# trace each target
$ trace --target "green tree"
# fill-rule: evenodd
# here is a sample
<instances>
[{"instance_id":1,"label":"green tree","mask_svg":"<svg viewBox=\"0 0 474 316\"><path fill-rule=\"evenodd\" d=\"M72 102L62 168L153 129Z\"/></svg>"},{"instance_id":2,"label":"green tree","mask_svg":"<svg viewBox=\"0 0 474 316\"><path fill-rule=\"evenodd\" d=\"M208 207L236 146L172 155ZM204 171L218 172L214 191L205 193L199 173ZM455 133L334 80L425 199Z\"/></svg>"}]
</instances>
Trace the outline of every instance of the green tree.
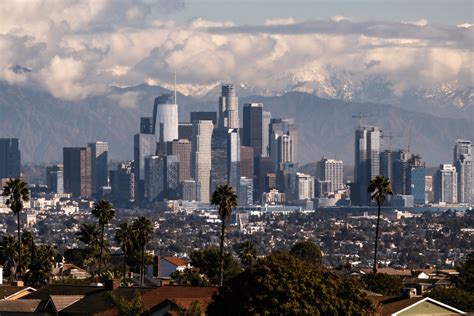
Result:
<instances>
[{"instance_id":1,"label":"green tree","mask_svg":"<svg viewBox=\"0 0 474 316\"><path fill-rule=\"evenodd\" d=\"M467 255L466 261L460 264L456 267L459 273L458 277L455 280L455 284L460 288L464 290L469 292L474 293L474 252Z\"/></svg>"},{"instance_id":2,"label":"green tree","mask_svg":"<svg viewBox=\"0 0 474 316\"><path fill-rule=\"evenodd\" d=\"M211 201L212 204L218 207L218 210L221 221L220 252L220 273L219 286L223 286L224 272L224 248L225 234L226 222L232 212L232 209L237 206L237 196L233 188L227 184L225 185L220 185L214 193L213 193Z\"/></svg>"},{"instance_id":3,"label":"green tree","mask_svg":"<svg viewBox=\"0 0 474 316\"><path fill-rule=\"evenodd\" d=\"M290 251L290 255L297 257L297 258L306 262L312 264L319 266L322 264L322 255L320 247L312 241L302 241L294 244Z\"/></svg>"},{"instance_id":4,"label":"green tree","mask_svg":"<svg viewBox=\"0 0 474 316\"><path fill-rule=\"evenodd\" d=\"M436 288L425 295L443 303L449 305L465 312L474 312L474 293L458 288L442 289L444 288Z\"/></svg>"},{"instance_id":5,"label":"green tree","mask_svg":"<svg viewBox=\"0 0 474 316\"><path fill-rule=\"evenodd\" d=\"M145 256L145 249L147 244L151 238L153 233L153 227L151 221L145 217L141 216L132 223L132 228L135 233L136 239L136 245L141 251L140 279L141 285L145 284L144 283L144 278Z\"/></svg>"},{"instance_id":6,"label":"green tree","mask_svg":"<svg viewBox=\"0 0 474 316\"><path fill-rule=\"evenodd\" d=\"M84 223L79 227L79 231L75 234L78 240L85 244L86 247L83 253L83 257L82 264L85 267L89 267L90 273L95 263L97 257L99 253L100 243L100 231L98 227L95 223Z\"/></svg>"},{"instance_id":7,"label":"green tree","mask_svg":"<svg viewBox=\"0 0 474 316\"><path fill-rule=\"evenodd\" d=\"M257 258L257 253L256 249L254 245L250 240L246 240L239 245L238 254L238 256L242 263L244 267L248 267L252 266L255 262Z\"/></svg>"},{"instance_id":8,"label":"green tree","mask_svg":"<svg viewBox=\"0 0 474 316\"><path fill-rule=\"evenodd\" d=\"M373 272L376 273L377 271L377 256L378 246L379 228L381 207L384 203L387 196L393 194L392 191L391 184L389 179L382 176L376 176L370 183L368 187L368 192L371 193L371 199L377 203L378 209L377 215L376 230L374 256Z\"/></svg>"},{"instance_id":9,"label":"green tree","mask_svg":"<svg viewBox=\"0 0 474 316\"><path fill-rule=\"evenodd\" d=\"M100 200L99 202L94 202L93 206L92 213L98 220L101 230L100 244L99 267L98 274L100 277L101 273L102 264L104 245L104 235L105 225L108 225L112 221L115 216L115 211L112 204L108 201L104 200Z\"/></svg>"},{"instance_id":10,"label":"green tree","mask_svg":"<svg viewBox=\"0 0 474 316\"><path fill-rule=\"evenodd\" d=\"M370 273L363 276L362 280L368 290L377 293L388 296L391 295L400 295L403 287L403 281L398 277L382 273Z\"/></svg>"},{"instance_id":11,"label":"green tree","mask_svg":"<svg viewBox=\"0 0 474 316\"><path fill-rule=\"evenodd\" d=\"M146 314L146 307L143 305L139 291L135 291L132 297L125 297L116 293L111 292L110 295L113 301L115 306L118 310L120 315L129 316L138 316Z\"/></svg>"},{"instance_id":12,"label":"green tree","mask_svg":"<svg viewBox=\"0 0 474 316\"><path fill-rule=\"evenodd\" d=\"M6 204L13 212L17 217L17 227L18 241L22 240L21 239L20 222L20 214L23 209L23 203L29 202L29 191L27 183L18 178L8 180L5 186L4 186L2 195L6 197ZM20 278L22 273L23 268L21 260L22 256L21 252L22 248L21 242L18 242L18 265L16 271Z\"/></svg>"},{"instance_id":13,"label":"green tree","mask_svg":"<svg viewBox=\"0 0 474 316\"><path fill-rule=\"evenodd\" d=\"M26 283L36 288L43 286L49 283L49 281L54 261L55 252L51 246L44 245L36 246L33 241L31 245L31 261L29 265L29 268L25 274L24 278Z\"/></svg>"},{"instance_id":14,"label":"green tree","mask_svg":"<svg viewBox=\"0 0 474 316\"><path fill-rule=\"evenodd\" d=\"M374 311L372 304L354 281L344 280L327 270L313 266L286 253L278 252L260 260L252 267L247 269L225 284L214 297L214 302L210 304L207 311L209 315L371 315Z\"/></svg>"},{"instance_id":15,"label":"green tree","mask_svg":"<svg viewBox=\"0 0 474 316\"><path fill-rule=\"evenodd\" d=\"M198 250L191 252L190 257L192 266L199 269L199 272L205 274L209 280L211 284L215 285L220 283L220 251L218 247L213 246L202 250ZM239 262L229 253L224 253L224 270L223 277L225 281L233 277L238 274L241 270Z\"/></svg>"},{"instance_id":16,"label":"green tree","mask_svg":"<svg viewBox=\"0 0 474 316\"><path fill-rule=\"evenodd\" d=\"M18 249L17 244L13 235L6 235L5 237L4 235L0 244L0 259L3 264L5 271L6 276L9 276L12 282L16 271L17 255L18 255L17 250Z\"/></svg>"},{"instance_id":17,"label":"green tree","mask_svg":"<svg viewBox=\"0 0 474 316\"><path fill-rule=\"evenodd\" d=\"M201 276L201 274L195 269L189 269L189 268L182 271L175 271L175 272L171 274L170 278L172 283L178 285L201 286L208 286L211 284L210 283L206 277Z\"/></svg>"},{"instance_id":18,"label":"green tree","mask_svg":"<svg viewBox=\"0 0 474 316\"><path fill-rule=\"evenodd\" d=\"M124 283L126 279L126 274L127 258L129 254L133 249L134 244L136 239L135 232L131 226L126 222L124 222L119 225L119 227L116 231L115 235L115 239L119 244L123 252L124 257L123 260L123 271Z\"/></svg>"}]
</instances>

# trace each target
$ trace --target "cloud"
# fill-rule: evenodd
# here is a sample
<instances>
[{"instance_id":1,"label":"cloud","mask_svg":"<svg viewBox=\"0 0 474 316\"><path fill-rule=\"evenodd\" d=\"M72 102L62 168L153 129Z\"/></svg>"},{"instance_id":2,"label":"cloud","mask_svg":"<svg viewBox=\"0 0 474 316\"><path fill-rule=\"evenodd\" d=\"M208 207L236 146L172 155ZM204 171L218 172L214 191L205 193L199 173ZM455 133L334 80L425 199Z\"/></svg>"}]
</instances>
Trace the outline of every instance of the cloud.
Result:
<instances>
[{"instance_id":1,"label":"cloud","mask_svg":"<svg viewBox=\"0 0 474 316\"><path fill-rule=\"evenodd\" d=\"M257 87L274 90L284 90L298 82L313 82L321 86L332 80L330 74L342 72L360 76L380 76L393 83L394 92L402 94L404 90L428 87L451 80L460 87L473 85L472 72L474 29L469 25L443 25L429 24L423 20L411 23L375 21L355 22L341 16L325 20L296 21L292 18L268 20L262 25L240 25L227 21L210 21L200 18L184 23L178 23L168 19L167 14L183 9L186 4L182 1L165 1L97 0L65 2L57 1L24 1L0 1L0 79L11 84L30 84L43 87L58 98L74 100L105 92L111 84L125 86L145 82L152 82L167 86L172 85L174 72L178 72L179 86L190 92L206 91L218 82L246 82ZM112 96L120 106L134 106L139 95ZM29 73L16 73L10 70L16 65L32 69Z\"/></svg>"},{"instance_id":2,"label":"cloud","mask_svg":"<svg viewBox=\"0 0 474 316\"><path fill-rule=\"evenodd\" d=\"M128 91L122 94L114 94L107 96L111 99L117 102L121 107L130 108L134 108L138 106L139 101L141 94L138 92L132 91Z\"/></svg>"}]
</instances>

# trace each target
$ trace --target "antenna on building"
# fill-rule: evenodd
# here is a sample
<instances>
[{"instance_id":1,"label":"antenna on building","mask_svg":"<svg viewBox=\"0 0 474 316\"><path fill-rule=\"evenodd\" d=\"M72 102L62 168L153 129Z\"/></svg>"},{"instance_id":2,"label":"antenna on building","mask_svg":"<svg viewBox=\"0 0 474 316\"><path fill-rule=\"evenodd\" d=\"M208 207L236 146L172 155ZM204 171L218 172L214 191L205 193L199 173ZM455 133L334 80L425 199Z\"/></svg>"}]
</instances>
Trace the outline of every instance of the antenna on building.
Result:
<instances>
[{"instance_id":1,"label":"antenna on building","mask_svg":"<svg viewBox=\"0 0 474 316\"><path fill-rule=\"evenodd\" d=\"M177 104L177 98L176 100L177 95L176 90L176 70L174 73L174 103Z\"/></svg>"}]
</instances>

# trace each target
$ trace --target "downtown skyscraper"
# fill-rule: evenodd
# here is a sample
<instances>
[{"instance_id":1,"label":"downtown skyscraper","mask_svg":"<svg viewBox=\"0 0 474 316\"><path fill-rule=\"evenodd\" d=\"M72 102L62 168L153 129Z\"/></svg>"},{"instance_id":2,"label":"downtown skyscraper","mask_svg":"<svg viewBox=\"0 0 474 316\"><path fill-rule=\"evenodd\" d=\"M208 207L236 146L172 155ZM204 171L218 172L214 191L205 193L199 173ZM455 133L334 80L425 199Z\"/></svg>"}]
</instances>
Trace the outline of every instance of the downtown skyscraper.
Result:
<instances>
[{"instance_id":1,"label":"downtown skyscraper","mask_svg":"<svg viewBox=\"0 0 474 316\"><path fill-rule=\"evenodd\" d=\"M210 202L210 187L211 165L211 141L213 130L213 125L212 121L195 121L193 124L191 161L192 165L191 168L191 172L196 184L196 200L202 202Z\"/></svg>"},{"instance_id":2,"label":"downtown skyscraper","mask_svg":"<svg viewBox=\"0 0 474 316\"><path fill-rule=\"evenodd\" d=\"M168 94L163 94L155 99L153 111L153 133L155 136L155 141L159 146L159 150L163 152L165 151L166 142L169 142L179 138L178 127L178 106L175 101L175 96Z\"/></svg>"},{"instance_id":3,"label":"downtown skyscraper","mask_svg":"<svg viewBox=\"0 0 474 316\"><path fill-rule=\"evenodd\" d=\"M21 153L19 147L19 139L15 138L0 138L0 179L5 178L15 178L20 176L21 164Z\"/></svg>"},{"instance_id":4,"label":"downtown skyscraper","mask_svg":"<svg viewBox=\"0 0 474 316\"><path fill-rule=\"evenodd\" d=\"M457 140L454 147L453 154L453 164L456 169L457 175L457 202L460 203L469 204L473 203L473 165L472 157L471 140Z\"/></svg>"},{"instance_id":5,"label":"downtown skyscraper","mask_svg":"<svg viewBox=\"0 0 474 316\"><path fill-rule=\"evenodd\" d=\"M64 193L71 193L75 197L91 197L92 193L91 164L91 149L88 147L65 147L63 150L64 185Z\"/></svg>"},{"instance_id":6,"label":"downtown skyscraper","mask_svg":"<svg viewBox=\"0 0 474 316\"><path fill-rule=\"evenodd\" d=\"M108 185L108 142L98 141L93 143L89 143L88 146L91 150L91 178L92 192L95 196L99 194L101 188Z\"/></svg>"},{"instance_id":7,"label":"downtown skyscraper","mask_svg":"<svg viewBox=\"0 0 474 316\"><path fill-rule=\"evenodd\" d=\"M355 153L354 176L354 182L351 188L351 200L354 205L370 205L370 195L367 191L367 188L371 180L380 174L380 139L382 135L382 131L379 127L373 126L359 125L355 132Z\"/></svg>"},{"instance_id":8,"label":"downtown skyscraper","mask_svg":"<svg viewBox=\"0 0 474 316\"><path fill-rule=\"evenodd\" d=\"M227 128L231 129L240 127L238 101L236 94L234 85L230 84L224 84L221 88L221 95L219 98L219 107L218 128Z\"/></svg>"},{"instance_id":9,"label":"downtown skyscraper","mask_svg":"<svg viewBox=\"0 0 474 316\"><path fill-rule=\"evenodd\" d=\"M263 103L245 103L243 109L243 118L242 141L242 145L244 146L253 147L255 156L266 155L267 149L263 145L263 136L268 133L268 124L266 128L263 123Z\"/></svg>"}]
</instances>

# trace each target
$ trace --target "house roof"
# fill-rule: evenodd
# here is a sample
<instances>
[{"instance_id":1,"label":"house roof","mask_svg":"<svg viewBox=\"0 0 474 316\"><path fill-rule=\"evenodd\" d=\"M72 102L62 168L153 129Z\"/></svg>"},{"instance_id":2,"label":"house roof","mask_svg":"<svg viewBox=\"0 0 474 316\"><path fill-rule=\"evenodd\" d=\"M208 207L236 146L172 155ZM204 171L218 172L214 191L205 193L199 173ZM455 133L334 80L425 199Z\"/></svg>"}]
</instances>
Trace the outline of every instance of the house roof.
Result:
<instances>
[{"instance_id":1,"label":"house roof","mask_svg":"<svg viewBox=\"0 0 474 316\"><path fill-rule=\"evenodd\" d=\"M4 285L0 285L0 299L7 300L12 296L13 296L25 291L32 292L36 291L34 288L25 286L20 286Z\"/></svg>"},{"instance_id":2,"label":"house roof","mask_svg":"<svg viewBox=\"0 0 474 316\"><path fill-rule=\"evenodd\" d=\"M31 313L36 311L41 301L40 299L20 299L16 300L0 300L0 312L31 312Z\"/></svg>"},{"instance_id":3,"label":"house roof","mask_svg":"<svg viewBox=\"0 0 474 316\"><path fill-rule=\"evenodd\" d=\"M389 316L407 307L412 305L417 302L422 300L424 298L420 297L403 298L401 297L385 297L385 299L379 301L379 305L380 303L382 305L382 309L381 316Z\"/></svg>"},{"instance_id":4,"label":"house roof","mask_svg":"<svg viewBox=\"0 0 474 316\"><path fill-rule=\"evenodd\" d=\"M51 295L88 295L95 292L100 292L105 291L103 287L94 286L74 285L50 284L24 297L26 299L35 299L48 300Z\"/></svg>"},{"instance_id":5,"label":"house roof","mask_svg":"<svg viewBox=\"0 0 474 316\"><path fill-rule=\"evenodd\" d=\"M427 297L426 297L404 308L394 312L392 315L398 315L403 312L408 310L424 302L428 302L435 305L439 306L452 312L458 314L466 314L466 313L453 307L435 300L431 298ZM445 313L442 314L445 315Z\"/></svg>"},{"instance_id":6,"label":"house roof","mask_svg":"<svg viewBox=\"0 0 474 316\"><path fill-rule=\"evenodd\" d=\"M165 256L161 259L163 259L176 266L187 266L188 264L188 262L187 261L183 259L178 257L169 256Z\"/></svg>"},{"instance_id":7,"label":"house roof","mask_svg":"<svg viewBox=\"0 0 474 316\"><path fill-rule=\"evenodd\" d=\"M388 274L388 275L397 276L412 276L412 271L408 269L403 269L385 268L378 268L377 271L377 273ZM372 273L372 269L371 268L367 268L365 269L361 269L362 272L366 274Z\"/></svg>"},{"instance_id":8,"label":"house roof","mask_svg":"<svg viewBox=\"0 0 474 316\"><path fill-rule=\"evenodd\" d=\"M51 295L50 298L56 312L62 311L62 310L80 300L84 298L86 296L82 295Z\"/></svg>"}]
</instances>

